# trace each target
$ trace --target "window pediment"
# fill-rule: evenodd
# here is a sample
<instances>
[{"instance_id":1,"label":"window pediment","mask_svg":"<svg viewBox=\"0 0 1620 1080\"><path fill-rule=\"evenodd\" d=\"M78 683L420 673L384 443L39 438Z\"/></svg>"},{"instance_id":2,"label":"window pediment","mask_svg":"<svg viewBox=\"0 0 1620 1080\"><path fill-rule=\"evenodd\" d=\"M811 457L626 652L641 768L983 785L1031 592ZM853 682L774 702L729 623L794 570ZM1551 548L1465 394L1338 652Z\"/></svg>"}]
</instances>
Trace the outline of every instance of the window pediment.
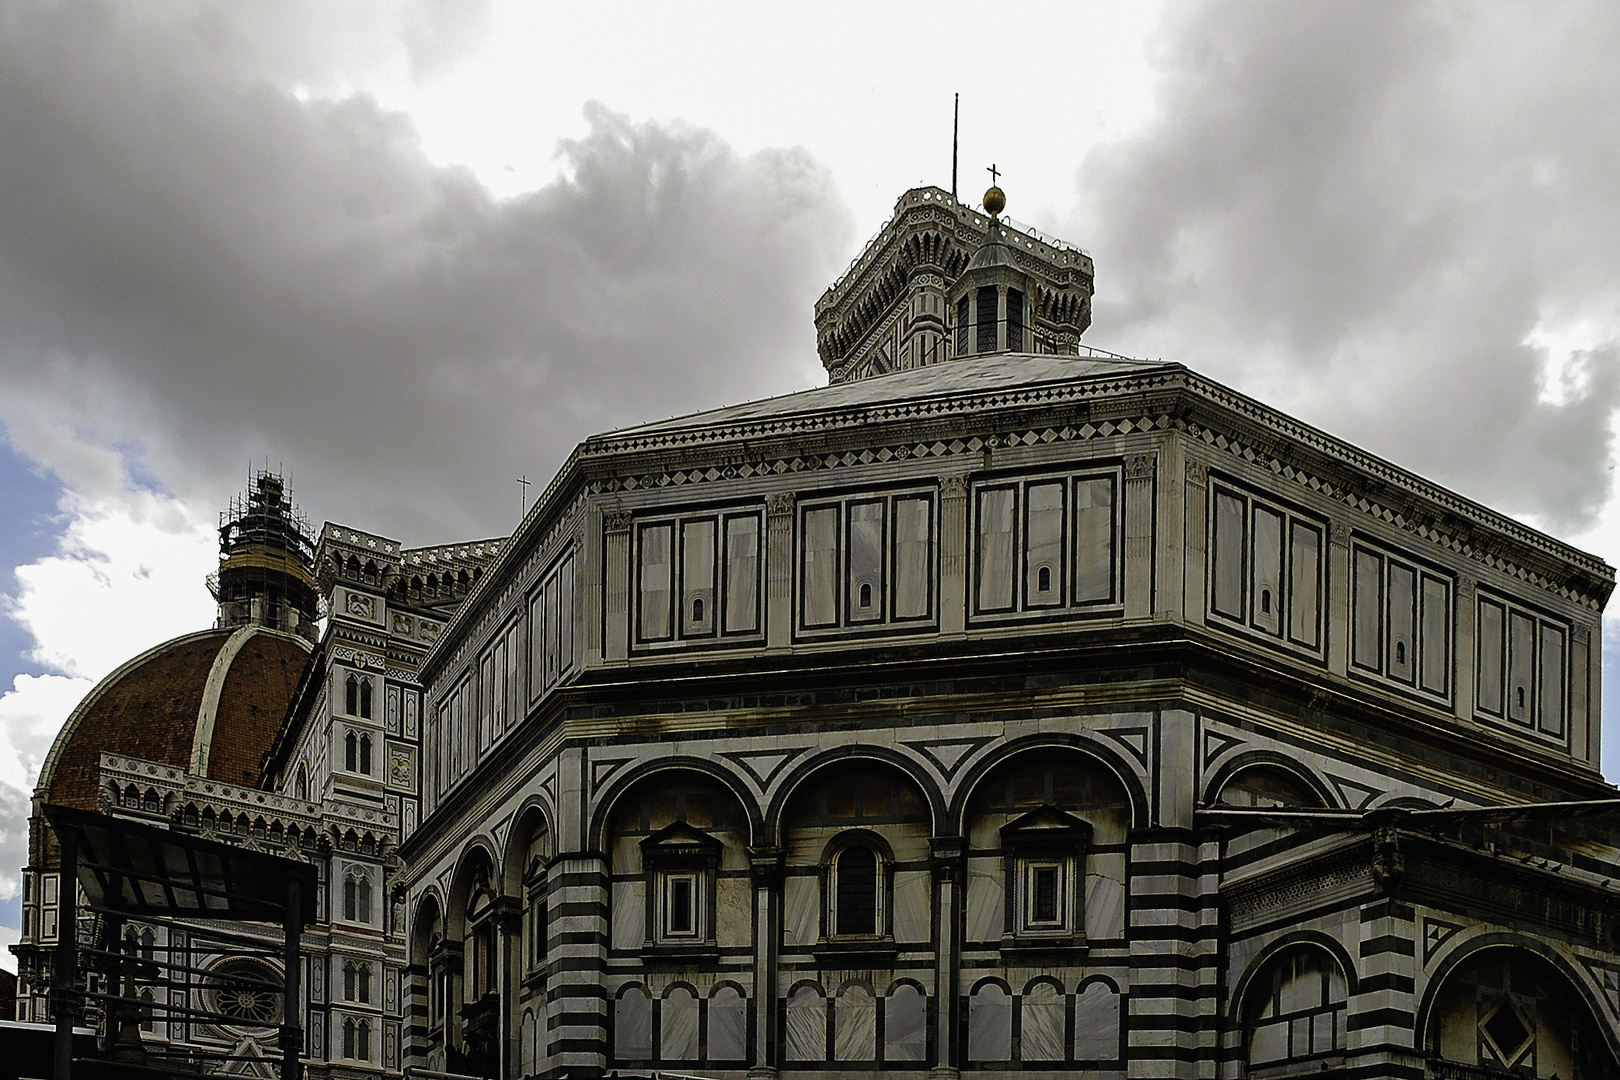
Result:
<instances>
[{"instance_id":1,"label":"window pediment","mask_svg":"<svg viewBox=\"0 0 1620 1080\"><path fill-rule=\"evenodd\" d=\"M675 822L640 842L645 867L713 866L717 863L722 846L721 842L709 834L683 822Z\"/></svg>"},{"instance_id":2,"label":"window pediment","mask_svg":"<svg viewBox=\"0 0 1620 1080\"><path fill-rule=\"evenodd\" d=\"M1004 849L1022 851L1042 850L1071 852L1089 846L1093 831L1091 824L1051 805L1043 805L1017 818L1000 829L1000 838Z\"/></svg>"}]
</instances>

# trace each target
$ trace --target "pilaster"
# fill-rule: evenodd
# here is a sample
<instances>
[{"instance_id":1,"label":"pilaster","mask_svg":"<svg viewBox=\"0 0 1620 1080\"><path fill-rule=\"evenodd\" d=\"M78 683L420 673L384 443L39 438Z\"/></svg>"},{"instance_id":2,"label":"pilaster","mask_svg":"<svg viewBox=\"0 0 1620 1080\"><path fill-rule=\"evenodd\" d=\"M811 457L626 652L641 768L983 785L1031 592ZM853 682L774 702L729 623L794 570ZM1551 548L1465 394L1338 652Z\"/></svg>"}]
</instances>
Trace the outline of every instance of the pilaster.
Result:
<instances>
[{"instance_id":1,"label":"pilaster","mask_svg":"<svg viewBox=\"0 0 1620 1080\"><path fill-rule=\"evenodd\" d=\"M766 621L767 647L784 648L791 644L793 624L792 595L794 558L793 543L793 525L795 494L791 492L778 492L767 496L766 565L767 578Z\"/></svg>"},{"instance_id":2,"label":"pilaster","mask_svg":"<svg viewBox=\"0 0 1620 1080\"><path fill-rule=\"evenodd\" d=\"M604 584L602 655L609 660L623 660L628 656L629 629L630 545L631 516L628 511L615 510L602 513L603 543L602 579ZM587 626L583 636L595 638L594 628Z\"/></svg>"},{"instance_id":3,"label":"pilaster","mask_svg":"<svg viewBox=\"0 0 1620 1080\"><path fill-rule=\"evenodd\" d=\"M1153 560L1154 482L1157 465L1157 455L1150 453L1129 456L1125 463L1124 522L1124 588L1125 614L1127 618L1146 618L1152 614L1154 574Z\"/></svg>"},{"instance_id":4,"label":"pilaster","mask_svg":"<svg viewBox=\"0 0 1620 1080\"><path fill-rule=\"evenodd\" d=\"M940 481L940 544L939 573L940 633L945 634L959 634L964 631L967 606L968 577L969 487L967 474L943 476Z\"/></svg>"}]
</instances>

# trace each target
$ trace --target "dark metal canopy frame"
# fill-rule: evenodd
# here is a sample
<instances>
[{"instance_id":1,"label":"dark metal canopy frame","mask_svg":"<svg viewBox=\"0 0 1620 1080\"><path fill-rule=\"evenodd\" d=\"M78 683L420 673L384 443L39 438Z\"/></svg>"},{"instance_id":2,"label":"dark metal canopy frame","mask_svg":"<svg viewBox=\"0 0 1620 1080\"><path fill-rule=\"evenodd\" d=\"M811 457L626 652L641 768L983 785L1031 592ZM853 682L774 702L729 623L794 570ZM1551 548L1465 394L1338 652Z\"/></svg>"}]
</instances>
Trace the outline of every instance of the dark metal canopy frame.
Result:
<instances>
[{"instance_id":1,"label":"dark metal canopy frame","mask_svg":"<svg viewBox=\"0 0 1620 1080\"><path fill-rule=\"evenodd\" d=\"M77 1063L82 1075L161 1076L164 1071L143 1067L138 1025L129 1026L134 1046L115 1048L109 1059L124 1051L123 1067L109 1073L110 1060L74 1060L72 1031L86 998L102 1001L111 1020L140 1016L143 1011L277 1030L282 1080L302 1080L304 1034L300 1021L299 954L301 929L315 920L317 879L314 865L158 827L68 807L46 806L44 812L60 843L61 911L51 998L56 1026L55 1077L71 1080ZM283 979L279 984L240 973L225 975L187 965L188 950L163 949L163 956L133 956L121 949L120 933L126 920L157 923L235 922L281 924ZM160 973L164 985L174 985L173 974L204 975L209 986L240 991L281 992L281 1022L141 999L123 976L138 969L148 978ZM113 967L114 976L103 992L84 993L77 984L81 954ZM87 911L103 918L103 937L96 947L82 948L77 938L78 890L83 891ZM223 931L209 935L239 943L244 955L273 955L264 942Z\"/></svg>"}]
</instances>

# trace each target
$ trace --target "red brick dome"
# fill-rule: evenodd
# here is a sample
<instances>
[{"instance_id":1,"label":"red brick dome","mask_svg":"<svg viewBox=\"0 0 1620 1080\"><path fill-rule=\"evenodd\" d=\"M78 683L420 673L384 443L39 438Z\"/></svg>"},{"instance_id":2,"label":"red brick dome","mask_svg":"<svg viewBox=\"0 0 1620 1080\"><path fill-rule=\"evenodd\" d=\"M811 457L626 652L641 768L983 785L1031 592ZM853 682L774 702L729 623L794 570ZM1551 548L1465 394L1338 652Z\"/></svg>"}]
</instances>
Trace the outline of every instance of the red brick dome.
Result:
<instances>
[{"instance_id":1,"label":"red brick dome","mask_svg":"<svg viewBox=\"0 0 1620 1080\"><path fill-rule=\"evenodd\" d=\"M312 646L300 637L255 625L204 631L174 638L130 660L98 684L75 709L54 742L41 771L36 794L41 801L93 810L96 806L100 754L104 752L154 761L234 785L258 786L261 760L276 736L308 662Z\"/></svg>"}]
</instances>

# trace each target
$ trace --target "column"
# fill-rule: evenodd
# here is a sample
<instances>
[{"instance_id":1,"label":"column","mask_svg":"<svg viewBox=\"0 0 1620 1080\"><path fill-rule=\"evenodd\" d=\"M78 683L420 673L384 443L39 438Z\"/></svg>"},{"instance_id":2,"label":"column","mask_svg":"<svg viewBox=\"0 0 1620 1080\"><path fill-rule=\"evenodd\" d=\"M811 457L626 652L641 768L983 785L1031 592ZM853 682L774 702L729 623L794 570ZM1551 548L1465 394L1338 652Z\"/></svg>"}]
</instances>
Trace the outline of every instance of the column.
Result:
<instances>
[{"instance_id":1,"label":"column","mask_svg":"<svg viewBox=\"0 0 1620 1080\"><path fill-rule=\"evenodd\" d=\"M1181 587L1180 606L1185 618L1191 622L1202 622L1206 611L1207 583L1206 579L1208 532L1207 524L1208 472L1206 463L1188 455L1185 464L1184 496L1185 552L1181 576L1177 581ZM1173 535L1165 546L1177 546Z\"/></svg>"},{"instance_id":2,"label":"column","mask_svg":"<svg viewBox=\"0 0 1620 1080\"><path fill-rule=\"evenodd\" d=\"M934 1080L954 1080L959 1074L962 1057L960 1022L961 893L965 888L965 840L961 837L944 836L930 838L931 857L935 889L937 938L935 944L935 1065L930 1074Z\"/></svg>"},{"instance_id":3,"label":"column","mask_svg":"<svg viewBox=\"0 0 1620 1080\"><path fill-rule=\"evenodd\" d=\"M602 513L602 524L604 532L603 554L604 626L603 657L609 660L624 660L628 655L629 629L630 538L631 516L628 511L616 510ZM587 626L584 636L589 639L594 637Z\"/></svg>"},{"instance_id":4,"label":"column","mask_svg":"<svg viewBox=\"0 0 1620 1080\"><path fill-rule=\"evenodd\" d=\"M785 854L781 848L770 846L750 847L748 852L754 888L754 1028L753 1061L748 1074L751 1080L773 1080L777 1076L781 1054L778 1039L779 1030L777 1019L781 1008L777 978L777 966L781 935L781 885Z\"/></svg>"},{"instance_id":5,"label":"column","mask_svg":"<svg viewBox=\"0 0 1620 1080\"><path fill-rule=\"evenodd\" d=\"M521 1050L519 1042L519 1003L522 965L521 946L522 922L521 901L511 897L500 897L492 917L496 934L498 991L500 999L497 1038L498 1076L521 1076Z\"/></svg>"},{"instance_id":6,"label":"column","mask_svg":"<svg viewBox=\"0 0 1620 1080\"><path fill-rule=\"evenodd\" d=\"M767 577L766 622L767 645L771 648L785 648L791 644L793 627L792 584L795 561L793 547L793 522L795 495L791 492L779 492L767 495L766 566Z\"/></svg>"},{"instance_id":7,"label":"column","mask_svg":"<svg viewBox=\"0 0 1620 1080\"><path fill-rule=\"evenodd\" d=\"M967 475L943 476L940 481L939 560L940 633L945 634L960 634L964 631L968 597L968 577L969 487Z\"/></svg>"},{"instance_id":8,"label":"column","mask_svg":"<svg viewBox=\"0 0 1620 1080\"><path fill-rule=\"evenodd\" d=\"M1218 1009L1221 970L1219 876L1219 842L1187 828L1163 828L1132 830L1131 865L1151 870L1133 873L1129 882L1130 906L1128 928L1131 976L1126 1055L1129 1078L1199 1080L1216 1077L1221 1019Z\"/></svg>"},{"instance_id":9,"label":"column","mask_svg":"<svg viewBox=\"0 0 1620 1080\"><path fill-rule=\"evenodd\" d=\"M1124 478L1124 586L1125 614L1127 618L1147 618L1152 612L1153 564L1153 500L1156 456L1150 453L1130 456L1126 459Z\"/></svg>"},{"instance_id":10,"label":"column","mask_svg":"<svg viewBox=\"0 0 1620 1080\"><path fill-rule=\"evenodd\" d=\"M603 995L608 937L609 897L609 869L607 857L599 852L571 852L558 855L548 866L548 879L552 883L547 914L549 950L547 968L547 1053L553 1070L599 1075L606 1068L608 1057L608 1004Z\"/></svg>"},{"instance_id":11,"label":"column","mask_svg":"<svg viewBox=\"0 0 1620 1080\"><path fill-rule=\"evenodd\" d=\"M1347 675L1349 670L1350 604L1352 585L1351 570L1350 527L1341 521L1329 521L1329 547L1326 565L1326 600L1323 629L1327 639L1328 670L1336 674Z\"/></svg>"},{"instance_id":12,"label":"column","mask_svg":"<svg viewBox=\"0 0 1620 1080\"><path fill-rule=\"evenodd\" d=\"M1402 874L1398 812L1382 815L1383 819L1373 831L1373 873L1386 897L1361 908L1356 956L1360 967L1358 991L1347 1002L1346 1070L1354 1073L1398 1078L1427 1076L1421 1055L1415 1050L1413 1025L1417 1002L1414 989L1419 970L1416 910L1393 895Z\"/></svg>"}]
</instances>

